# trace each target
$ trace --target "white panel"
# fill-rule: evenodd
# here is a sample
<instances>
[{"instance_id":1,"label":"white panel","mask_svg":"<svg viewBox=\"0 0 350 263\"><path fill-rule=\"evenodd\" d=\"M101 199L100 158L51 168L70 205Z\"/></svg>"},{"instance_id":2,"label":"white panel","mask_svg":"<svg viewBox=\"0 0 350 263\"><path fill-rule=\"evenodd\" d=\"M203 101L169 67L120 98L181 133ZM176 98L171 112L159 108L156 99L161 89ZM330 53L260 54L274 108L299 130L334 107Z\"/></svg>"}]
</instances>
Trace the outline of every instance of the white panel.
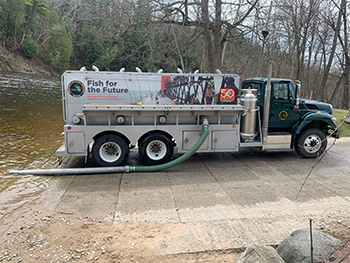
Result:
<instances>
[{"instance_id":1,"label":"white panel","mask_svg":"<svg viewBox=\"0 0 350 263\"><path fill-rule=\"evenodd\" d=\"M263 145L263 149L283 149L292 148L290 147L291 143L291 135L274 135L272 136L267 136L267 143L264 143Z\"/></svg>"},{"instance_id":2,"label":"white panel","mask_svg":"<svg viewBox=\"0 0 350 263\"><path fill-rule=\"evenodd\" d=\"M68 153L72 154L73 153L82 153L86 151L85 146L85 134L83 133L67 133L67 141Z\"/></svg>"},{"instance_id":3,"label":"white panel","mask_svg":"<svg viewBox=\"0 0 350 263\"><path fill-rule=\"evenodd\" d=\"M238 149L238 131L236 130L231 130L227 131L213 131L212 136L212 149L215 150L228 150L237 151Z\"/></svg>"},{"instance_id":4,"label":"white panel","mask_svg":"<svg viewBox=\"0 0 350 263\"><path fill-rule=\"evenodd\" d=\"M183 131L183 138L182 143L183 141L183 147L182 147L185 151L189 150L193 147L200 137L202 132L202 131L198 130L200 131ZM208 150L209 148L209 139L208 141L209 135L207 138L199 149L199 151L202 150Z\"/></svg>"}]
</instances>

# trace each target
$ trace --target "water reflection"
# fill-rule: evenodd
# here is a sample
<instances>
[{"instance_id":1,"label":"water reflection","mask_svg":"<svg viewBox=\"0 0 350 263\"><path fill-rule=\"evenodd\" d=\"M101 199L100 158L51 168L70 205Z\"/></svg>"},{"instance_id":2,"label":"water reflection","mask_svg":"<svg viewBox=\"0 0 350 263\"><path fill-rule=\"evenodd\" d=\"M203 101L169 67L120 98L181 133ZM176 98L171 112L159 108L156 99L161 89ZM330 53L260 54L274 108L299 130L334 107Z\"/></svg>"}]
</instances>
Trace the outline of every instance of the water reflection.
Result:
<instances>
[{"instance_id":1,"label":"water reflection","mask_svg":"<svg viewBox=\"0 0 350 263\"><path fill-rule=\"evenodd\" d=\"M61 94L60 78L42 77L29 74L7 73L0 73L0 218L27 202L46 189L51 177L46 177L15 175L8 174L8 170L15 169L50 168L57 165L57 159L55 155L55 151L61 144L63 138L61 134L63 129Z\"/></svg>"}]
</instances>

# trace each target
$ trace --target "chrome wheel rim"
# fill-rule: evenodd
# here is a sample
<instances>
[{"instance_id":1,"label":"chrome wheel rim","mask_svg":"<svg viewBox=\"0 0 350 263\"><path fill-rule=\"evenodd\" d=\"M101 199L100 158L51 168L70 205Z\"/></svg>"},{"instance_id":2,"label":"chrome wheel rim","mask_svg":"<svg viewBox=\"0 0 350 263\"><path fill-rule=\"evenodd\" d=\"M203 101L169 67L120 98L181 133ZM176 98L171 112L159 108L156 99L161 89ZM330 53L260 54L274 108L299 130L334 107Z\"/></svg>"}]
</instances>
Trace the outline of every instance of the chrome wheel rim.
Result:
<instances>
[{"instance_id":1,"label":"chrome wheel rim","mask_svg":"<svg viewBox=\"0 0 350 263\"><path fill-rule=\"evenodd\" d=\"M154 140L147 145L146 152L148 157L153 160L161 160L166 155L167 151L167 150L166 146L164 142L159 140Z\"/></svg>"},{"instance_id":2,"label":"chrome wheel rim","mask_svg":"<svg viewBox=\"0 0 350 263\"><path fill-rule=\"evenodd\" d=\"M122 152L121 148L117 143L113 142L106 142L100 147L99 154L101 158L103 161L111 163L117 161L121 156L121 152Z\"/></svg>"},{"instance_id":3,"label":"chrome wheel rim","mask_svg":"<svg viewBox=\"0 0 350 263\"><path fill-rule=\"evenodd\" d=\"M303 144L303 146L306 152L310 153L314 153L318 152L321 147L322 143L322 142L321 138L317 135L313 134L314 135L308 135Z\"/></svg>"}]
</instances>

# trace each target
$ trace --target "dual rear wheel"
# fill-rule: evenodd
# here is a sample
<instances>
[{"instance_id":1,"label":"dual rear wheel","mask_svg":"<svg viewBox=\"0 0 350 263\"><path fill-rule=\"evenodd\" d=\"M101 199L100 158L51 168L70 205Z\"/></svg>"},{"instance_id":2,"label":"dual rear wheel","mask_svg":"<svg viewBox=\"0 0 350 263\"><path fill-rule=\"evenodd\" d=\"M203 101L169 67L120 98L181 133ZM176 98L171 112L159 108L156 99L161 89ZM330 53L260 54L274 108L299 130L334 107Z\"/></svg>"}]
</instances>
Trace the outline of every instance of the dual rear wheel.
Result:
<instances>
[{"instance_id":1,"label":"dual rear wheel","mask_svg":"<svg viewBox=\"0 0 350 263\"><path fill-rule=\"evenodd\" d=\"M91 153L93 159L95 163L101 166L118 166L124 163L128 157L129 153L129 147L126 141L121 137L117 135L113 134L106 134L98 138L97 138L93 145Z\"/></svg>"},{"instance_id":2,"label":"dual rear wheel","mask_svg":"<svg viewBox=\"0 0 350 263\"><path fill-rule=\"evenodd\" d=\"M97 138L93 145L91 153L93 159L95 163L101 166L118 166L124 163L129 155L129 146L125 139L117 135L113 134L106 134L98 138ZM171 158L173 154L173 142L166 135L159 133L155 133L149 135L142 139L139 145L139 156L141 161L149 165L155 165L164 163L168 162Z\"/></svg>"},{"instance_id":3,"label":"dual rear wheel","mask_svg":"<svg viewBox=\"0 0 350 263\"><path fill-rule=\"evenodd\" d=\"M139 156L142 162L151 165L155 165L164 163L168 162L171 158L173 154L173 143L166 135L159 133L155 133L147 136L140 142L139 147Z\"/></svg>"}]
</instances>

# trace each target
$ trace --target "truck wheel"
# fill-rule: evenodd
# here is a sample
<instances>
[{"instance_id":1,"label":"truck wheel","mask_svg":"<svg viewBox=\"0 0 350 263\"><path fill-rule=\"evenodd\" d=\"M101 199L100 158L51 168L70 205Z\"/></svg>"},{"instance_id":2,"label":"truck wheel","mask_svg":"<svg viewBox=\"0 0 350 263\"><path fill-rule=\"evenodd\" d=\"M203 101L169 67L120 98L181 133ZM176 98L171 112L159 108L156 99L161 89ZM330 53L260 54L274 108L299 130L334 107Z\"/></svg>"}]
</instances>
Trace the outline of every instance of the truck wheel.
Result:
<instances>
[{"instance_id":1,"label":"truck wheel","mask_svg":"<svg viewBox=\"0 0 350 263\"><path fill-rule=\"evenodd\" d=\"M145 137L141 142L139 146L139 155L142 161L147 164L154 165L160 164L168 162L171 158L173 154L173 144L171 140L166 136L162 134L156 133L157 134L152 134Z\"/></svg>"},{"instance_id":2,"label":"truck wheel","mask_svg":"<svg viewBox=\"0 0 350 263\"><path fill-rule=\"evenodd\" d=\"M92 149L92 157L95 163L101 166L117 166L123 163L127 159L129 152L129 148L127 142L119 136L112 134L108 134L100 137L94 142Z\"/></svg>"},{"instance_id":3,"label":"truck wheel","mask_svg":"<svg viewBox=\"0 0 350 263\"><path fill-rule=\"evenodd\" d=\"M327 140L325 140L326 136L324 132L318 129L314 128L310 129L309 129L302 133L297 142L296 149L299 155L305 158L315 158L323 154L327 146Z\"/></svg>"}]
</instances>

